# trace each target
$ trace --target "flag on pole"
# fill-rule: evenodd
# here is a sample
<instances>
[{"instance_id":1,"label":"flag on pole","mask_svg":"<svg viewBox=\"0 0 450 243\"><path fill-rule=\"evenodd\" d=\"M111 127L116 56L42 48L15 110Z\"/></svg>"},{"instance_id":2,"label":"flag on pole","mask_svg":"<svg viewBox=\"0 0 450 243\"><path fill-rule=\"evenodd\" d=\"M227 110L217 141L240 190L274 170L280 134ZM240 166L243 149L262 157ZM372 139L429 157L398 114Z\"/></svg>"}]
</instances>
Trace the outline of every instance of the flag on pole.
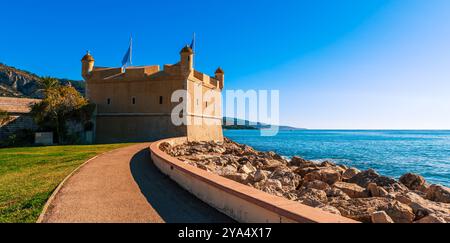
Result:
<instances>
[{"instance_id":1,"label":"flag on pole","mask_svg":"<svg viewBox=\"0 0 450 243\"><path fill-rule=\"evenodd\" d=\"M130 37L130 42L129 47L124 57L123 56L122 65L122 72L125 72L126 67L130 65L132 65L132 37Z\"/></svg>"}]
</instances>

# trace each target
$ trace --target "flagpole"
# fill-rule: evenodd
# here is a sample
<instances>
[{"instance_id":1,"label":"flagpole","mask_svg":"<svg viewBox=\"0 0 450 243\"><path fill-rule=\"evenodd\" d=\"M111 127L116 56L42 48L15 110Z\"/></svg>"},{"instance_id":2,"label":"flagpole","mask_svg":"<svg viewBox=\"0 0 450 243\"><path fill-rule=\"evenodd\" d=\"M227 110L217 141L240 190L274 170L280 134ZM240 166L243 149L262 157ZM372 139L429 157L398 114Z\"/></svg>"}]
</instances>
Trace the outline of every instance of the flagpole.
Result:
<instances>
[{"instance_id":1,"label":"flagpole","mask_svg":"<svg viewBox=\"0 0 450 243\"><path fill-rule=\"evenodd\" d=\"M193 35L194 45L194 50L193 50L195 54L196 44L196 34L194 31Z\"/></svg>"},{"instance_id":2,"label":"flagpole","mask_svg":"<svg viewBox=\"0 0 450 243\"><path fill-rule=\"evenodd\" d=\"M132 61L133 53L133 37L131 33L130 38L130 65L133 65Z\"/></svg>"}]
</instances>

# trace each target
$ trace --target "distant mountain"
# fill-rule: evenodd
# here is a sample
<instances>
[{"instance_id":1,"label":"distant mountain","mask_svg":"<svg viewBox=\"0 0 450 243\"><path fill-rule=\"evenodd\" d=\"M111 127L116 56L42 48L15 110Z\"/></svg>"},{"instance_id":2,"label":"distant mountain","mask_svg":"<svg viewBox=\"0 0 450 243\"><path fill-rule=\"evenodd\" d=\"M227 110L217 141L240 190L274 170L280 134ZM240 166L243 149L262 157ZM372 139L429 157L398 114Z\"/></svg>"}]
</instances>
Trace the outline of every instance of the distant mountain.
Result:
<instances>
[{"instance_id":1,"label":"distant mountain","mask_svg":"<svg viewBox=\"0 0 450 243\"><path fill-rule=\"evenodd\" d=\"M271 125L258 122L259 123L253 123L247 120L240 119L236 118L230 118L224 117L223 120L223 124L224 124L223 128L229 130L258 130L267 129L271 128ZM284 131L293 130L307 130L304 128L299 128L288 126L279 126L279 130L286 130ZM227 120L232 121L233 125L229 125L227 124ZM245 124L243 125L237 125L239 124Z\"/></svg>"},{"instance_id":2,"label":"distant mountain","mask_svg":"<svg viewBox=\"0 0 450 243\"><path fill-rule=\"evenodd\" d=\"M30 72L11 67L4 64L0 63L0 96L9 97L21 97L38 98L42 98L42 94L37 92L38 88L38 81L42 78L37 75ZM84 81L76 81L65 79L58 79L63 85L67 85L69 83L74 87L82 94L84 94Z\"/></svg>"}]
</instances>

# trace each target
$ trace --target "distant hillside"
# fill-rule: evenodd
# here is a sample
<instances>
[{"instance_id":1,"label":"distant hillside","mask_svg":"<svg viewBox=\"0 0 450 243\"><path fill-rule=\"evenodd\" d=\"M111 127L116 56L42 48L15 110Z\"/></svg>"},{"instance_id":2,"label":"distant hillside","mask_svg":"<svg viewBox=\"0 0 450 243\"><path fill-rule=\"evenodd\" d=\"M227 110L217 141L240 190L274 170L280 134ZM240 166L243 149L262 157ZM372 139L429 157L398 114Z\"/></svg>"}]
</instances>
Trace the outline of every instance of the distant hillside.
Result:
<instances>
[{"instance_id":1,"label":"distant hillside","mask_svg":"<svg viewBox=\"0 0 450 243\"><path fill-rule=\"evenodd\" d=\"M251 124L251 122L247 120L245 120L234 118L230 118L224 117L223 120L223 124L224 124L223 128L229 130L255 130L268 129L272 126L267 124L261 123ZM299 128L287 126L279 126L279 130L307 130L304 128ZM232 121L234 125L228 125L226 122L228 119ZM237 125L239 124L246 124L244 125Z\"/></svg>"},{"instance_id":2,"label":"distant hillside","mask_svg":"<svg viewBox=\"0 0 450 243\"><path fill-rule=\"evenodd\" d=\"M4 64L0 63L0 96L7 97L21 97L38 98L42 98L42 94L37 92L38 88L37 82L42 78L37 75L30 72L11 67ZM84 94L84 81L76 81L64 79L58 79L62 84L66 85L67 83L71 83L80 93Z\"/></svg>"}]
</instances>

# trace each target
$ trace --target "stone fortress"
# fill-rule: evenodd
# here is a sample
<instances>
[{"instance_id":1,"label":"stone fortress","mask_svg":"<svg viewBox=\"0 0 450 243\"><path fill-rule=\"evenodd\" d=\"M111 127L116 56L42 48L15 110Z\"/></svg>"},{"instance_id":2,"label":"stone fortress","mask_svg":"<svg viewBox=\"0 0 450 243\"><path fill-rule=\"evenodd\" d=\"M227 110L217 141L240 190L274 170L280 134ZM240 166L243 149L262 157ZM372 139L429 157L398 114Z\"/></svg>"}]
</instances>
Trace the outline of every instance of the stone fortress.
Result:
<instances>
[{"instance_id":1,"label":"stone fortress","mask_svg":"<svg viewBox=\"0 0 450 243\"><path fill-rule=\"evenodd\" d=\"M216 70L214 78L209 76L194 69L194 51L187 45L180 51L180 61L172 65L165 65L161 71L159 65L136 67L129 67L124 70L119 67L102 67L94 66L95 60L89 52L82 58L82 75L86 82L86 97L93 103L98 106L94 117L95 131L95 143L133 142L154 141L161 139L175 137L187 137L189 141L223 141L222 124L222 116L213 114L221 114L221 92L224 87L224 72L220 67ZM196 119L199 123L177 126L172 121L172 110L182 103L183 111L179 114L187 119ZM171 101L172 94L179 89L187 91L186 101L175 103ZM195 90L200 90L202 95L211 90L217 94L212 102L195 95ZM211 115L204 110L212 110Z\"/></svg>"}]
</instances>

